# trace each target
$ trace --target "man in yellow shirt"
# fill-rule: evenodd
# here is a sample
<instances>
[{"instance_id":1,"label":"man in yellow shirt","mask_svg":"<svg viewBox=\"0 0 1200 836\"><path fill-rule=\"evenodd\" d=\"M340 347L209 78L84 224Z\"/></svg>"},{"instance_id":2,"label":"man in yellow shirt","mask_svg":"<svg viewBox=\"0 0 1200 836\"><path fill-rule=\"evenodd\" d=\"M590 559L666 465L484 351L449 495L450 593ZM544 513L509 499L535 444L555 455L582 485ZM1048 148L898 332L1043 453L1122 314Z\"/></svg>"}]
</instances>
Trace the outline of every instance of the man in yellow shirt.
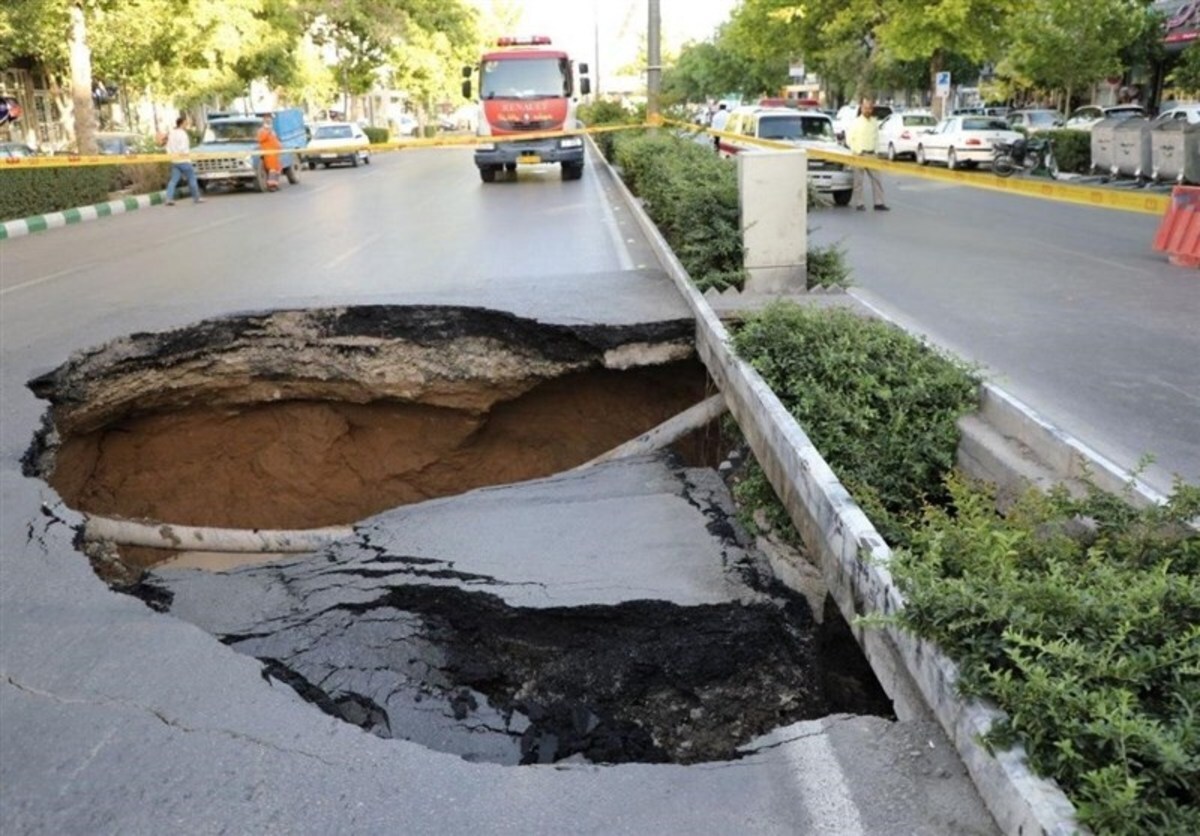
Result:
<instances>
[{"instance_id":1,"label":"man in yellow shirt","mask_svg":"<svg viewBox=\"0 0 1200 836\"><path fill-rule=\"evenodd\" d=\"M851 153L858 155L874 155L877 148L879 124L873 115L873 101L864 97L860 103L859 114L848 130L846 139ZM875 170L855 167L852 173L852 181L853 187L851 201L858 211L865 210L863 179L865 174L870 180L874 206L877 211L888 211L889 207L885 203L883 186L880 176Z\"/></svg>"}]
</instances>

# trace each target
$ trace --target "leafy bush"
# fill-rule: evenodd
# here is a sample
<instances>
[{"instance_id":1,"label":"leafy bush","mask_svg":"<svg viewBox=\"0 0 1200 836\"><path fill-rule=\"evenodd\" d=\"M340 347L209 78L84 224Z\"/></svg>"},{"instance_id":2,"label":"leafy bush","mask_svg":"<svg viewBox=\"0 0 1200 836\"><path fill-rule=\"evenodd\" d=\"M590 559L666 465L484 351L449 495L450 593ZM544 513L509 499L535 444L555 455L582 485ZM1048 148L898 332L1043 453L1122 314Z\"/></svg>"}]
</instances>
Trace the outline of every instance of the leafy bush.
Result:
<instances>
[{"instance_id":1,"label":"leafy bush","mask_svg":"<svg viewBox=\"0 0 1200 836\"><path fill-rule=\"evenodd\" d=\"M117 175L117 166L82 166L70 168L41 168L0 170L0 220L9 220L50 213L107 201Z\"/></svg>"},{"instance_id":2,"label":"leafy bush","mask_svg":"<svg viewBox=\"0 0 1200 836\"><path fill-rule=\"evenodd\" d=\"M1047 136L1053 140L1056 161L1060 171L1085 174L1091 170L1091 134L1086 131L1062 129L1047 132Z\"/></svg>"},{"instance_id":3,"label":"leafy bush","mask_svg":"<svg viewBox=\"0 0 1200 836\"><path fill-rule=\"evenodd\" d=\"M976 407L979 381L964 364L942 356L904 332L881 321L865 319L845 310L815 310L780 302L747 319L732 338L736 353L754 367L799 423L890 544L907 544L911 526L920 519L926 503L944 504L949 498L943 481L953 468L959 437L956 420Z\"/></svg>"},{"instance_id":4,"label":"leafy bush","mask_svg":"<svg viewBox=\"0 0 1200 836\"><path fill-rule=\"evenodd\" d=\"M162 190L166 187L170 174L170 163L165 161L159 163L130 163L119 166L113 185L121 189L126 189L133 194L145 194ZM186 186L186 178L181 183Z\"/></svg>"},{"instance_id":5,"label":"leafy bush","mask_svg":"<svg viewBox=\"0 0 1200 836\"><path fill-rule=\"evenodd\" d=\"M389 142L389 132L387 128L365 126L363 130L371 144L383 144Z\"/></svg>"},{"instance_id":6,"label":"leafy bush","mask_svg":"<svg viewBox=\"0 0 1200 836\"><path fill-rule=\"evenodd\" d=\"M641 198L646 210L701 291L711 288L741 287L744 282L743 254L736 172L712 153L711 148L681 139L662 131L621 133L614 138L614 155L631 190Z\"/></svg>"},{"instance_id":7,"label":"leafy bush","mask_svg":"<svg viewBox=\"0 0 1200 836\"><path fill-rule=\"evenodd\" d=\"M619 103L605 100L580 105L577 112L579 120L589 126L633 124L634 115Z\"/></svg>"},{"instance_id":8,"label":"leafy bush","mask_svg":"<svg viewBox=\"0 0 1200 836\"><path fill-rule=\"evenodd\" d=\"M849 268L846 263L844 250L835 244L824 247L810 247L807 252L807 288L821 287L828 288L844 288L850 286Z\"/></svg>"},{"instance_id":9,"label":"leafy bush","mask_svg":"<svg viewBox=\"0 0 1200 836\"><path fill-rule=\"evenodd\" d=\"M634 113L627 110L619 103L604 100L579 106L578 118L587 127L604 127L641 125L643 120L639 120ZM591 134L593 139L606 159L615 161L613 143L619 132L613 131L604 131Z\"/></svg>"},{"instance_id":10,"label":"leafy bush","mask_svg":"<svg viewBox=\"0 0 1200 836\"><path fill-rule=\"evenodd\" d=\"M1200 488L1179 486L1167 506L1135 511L1119 497L1093 490L1086 498L1073 499L1062 489L1046 494L1031 490L1003 518L996 513L993 496L951 479L952 509L930 507L908 550L899 551L889 566L908 602L896 618L902 626L934 641L961 665L963 692L995 701L1008 715L1007 723L993 731L988 742L1004 746L1020 740L1037 772L1054 777L1078 808L1082 823L1101 834L1200 833L1200 536L1186 524L1200 513Z\"/></svg>"}]
</instances>

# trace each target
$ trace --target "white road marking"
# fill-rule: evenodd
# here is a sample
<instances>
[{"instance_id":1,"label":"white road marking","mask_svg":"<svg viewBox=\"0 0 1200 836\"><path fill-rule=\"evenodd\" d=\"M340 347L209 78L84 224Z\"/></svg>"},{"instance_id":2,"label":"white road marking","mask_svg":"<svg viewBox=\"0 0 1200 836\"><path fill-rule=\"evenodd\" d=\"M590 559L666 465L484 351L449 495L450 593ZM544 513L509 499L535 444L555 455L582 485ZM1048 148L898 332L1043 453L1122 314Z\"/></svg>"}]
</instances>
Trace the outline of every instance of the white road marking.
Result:
<instances>
[{"instance_id":1,"label":"white road marking","mask_svg":"<svg viewBox=\"0 0 1200 836\"><path fill-rule=\"evenodd\" d=\"M46 282L67 275L79 272L84 268L81 267L73 267L15 285L11 287L0 289L0 296L19 290Z\"/></svg>"},{"instance_id":2,"label":"white road marking","mask_svg":"<svg viewBox=\"0 0 1200 836\"><path fill-rule=\"evenodd\" d=\"M606 190L599 182L599 173L592 176L586 176L585 182L591 183L593 188L599 191L600 204L603 212L604 224L614 247L617 251L620 269L625 272L634 269L634 264L628 248L622 235Z\"/></svg>"},{"instance_id":3,"label":"white road marking","mask_svg":"<svg viewBox=\"0 0 1200 836\"><path fill-rule=\"evenodd\" d=\"M811 816L811 825L807 832L811 834L834 834L838 836L862 836L866 832L855 803L845 780L844 774L826 734L822 733L784 747L785 754L791 767L790 771L801 792L805 809Z\"/></svg>"}]
</instances>

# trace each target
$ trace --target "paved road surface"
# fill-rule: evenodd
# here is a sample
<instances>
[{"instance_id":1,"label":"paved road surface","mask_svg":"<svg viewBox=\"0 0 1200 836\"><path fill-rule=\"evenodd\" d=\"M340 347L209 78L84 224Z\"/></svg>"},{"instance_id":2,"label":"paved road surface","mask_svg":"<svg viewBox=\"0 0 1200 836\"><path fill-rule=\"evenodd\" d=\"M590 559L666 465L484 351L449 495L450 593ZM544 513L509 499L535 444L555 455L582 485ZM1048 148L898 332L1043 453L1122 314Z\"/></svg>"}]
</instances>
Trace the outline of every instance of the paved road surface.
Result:
<instances>
[{"instance_id":1,"label":"paved road surface","mask_svg":"<svg viewBox=\"0 0 1200 836\"><path fill-rule=\"evenodd\" d=\"M1200 484L1200 271L1172 267L1150 247L1158 222L1154 217L992 193L932 181L886 176L890 214L828 209L810 217L816 243L840 242L846 249L859 295L964 357L986 365L994 381L1071 434L1125 468L1133 469L1144 454L1154 454L1156 462L1145 478L1161 491L1169 491L1173 473Z\"/></svg>"}]
</instances>

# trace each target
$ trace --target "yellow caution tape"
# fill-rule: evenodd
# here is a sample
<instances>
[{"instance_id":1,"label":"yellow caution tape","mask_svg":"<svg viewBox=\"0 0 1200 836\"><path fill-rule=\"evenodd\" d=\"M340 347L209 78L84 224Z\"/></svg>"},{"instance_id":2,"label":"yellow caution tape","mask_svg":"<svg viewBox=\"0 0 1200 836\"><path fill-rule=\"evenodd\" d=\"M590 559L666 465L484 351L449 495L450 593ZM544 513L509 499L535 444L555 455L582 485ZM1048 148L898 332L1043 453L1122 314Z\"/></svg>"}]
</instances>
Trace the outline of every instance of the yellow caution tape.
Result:
<instances>
[{"instance_id":1,"label":"yellow caution tape","mask_svg":"<svg viewBox=\"0 0 1200 836\"><path fill-rule=\"evenodd\" d=\"M886 171L900 175L952 183L970 187L1089 206L1163 216L1170 205L1170 194L1156 194L1042 178L1013 177L1003 178L988 171L949 170L907 163L897 163L875 157L820 150L805 149L810 156L855 167ZM706 129L688 123L674 122L677 126L750 145L781 150L794 150L796 146L785 143Z\"/></svg>"},{"instance_id":2,"label":"yellow caution tape","mask_svg":"<svg viewBox=\"0 0 1200 836\"><path fill-rule=\"evenodd\" d=\"M1171 202L1170 195L1140 193L1116 188L1076 184L1065 181L1020 177L1002 178L986 171L947 170L892 162L874 157L806 149L810 156L851 166L891 172L900 175L952 183L958 185L1095 207L1164 216ZM566 131L547 131L498 136L465 135L406 139L367 146L370 152L377 153L417 148L461 147L597 134L655 126L648 124L598 126ZM63 168L91 166L170 163L172 158L162 154L137 154L133 155L58 155L0 159L0 171L34 168ZM765 148L792 150L796 146L712 129L659 117L656 123ZM187 154L186 160L192 161L278 154L280 151L238 150ZM310 151L306 149L284 149L303 157L327 153L348 153L362 146L339 146Z\"/></svg>"}]
</instances>

